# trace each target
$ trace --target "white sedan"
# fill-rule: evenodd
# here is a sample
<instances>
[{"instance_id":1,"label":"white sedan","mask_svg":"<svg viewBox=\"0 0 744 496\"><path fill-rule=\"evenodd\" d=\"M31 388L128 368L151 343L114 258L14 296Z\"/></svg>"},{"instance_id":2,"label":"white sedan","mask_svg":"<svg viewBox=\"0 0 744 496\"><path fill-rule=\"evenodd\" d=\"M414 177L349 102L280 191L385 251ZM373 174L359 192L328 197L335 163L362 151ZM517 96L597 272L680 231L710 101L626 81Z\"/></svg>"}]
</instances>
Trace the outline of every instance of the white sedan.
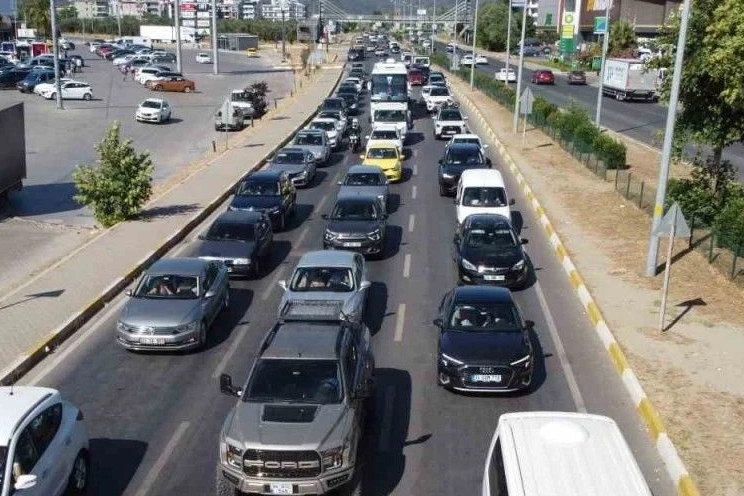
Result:
<instances>
[{"instance_id":1,"label":"white sedan","mask_svg":"<svg viewBox=\"0 0 744 496\"><path fill-rule=\"evenodd\" d=\"M91 100L93 95L91 87L88 83L73 81L69 81L61 84L61 91L62 99L74 99ZM55 86L46 90L40 95L49 100L55 99L57 94Z\"/></svg>"},{"instance_id":2,"label":"white sedan","mask_svg":"<svg viewBox=\"0 0 744 496\"><path fill-rule=\"evenodd\" d=\"M210 54L208 53L198 53L196 56L196 62L199 63L212 63L212 58Z\"/></svg>"},{"instance_id":3,"label":"white sedan","mask_svg":"<svg viewBox=\"0 0 744 496\"><path fill-rule=\"evenodd\" d=\"M42 95L45 91L54 89L56 85L56 81L51 81L49 82L37 84L34 88L33 92L38 95ZM73 82L74 80L67 78L60 79L61 84L68 82Z\"/></svg>"},{"instance_id":4,"label":"white sedan","mask_svg":"<svg viewBox=\"0 0 744 496\"><path fill-rule=\"evenodd\" d=\"M170 105L166 100L158 98L148 98L141 103L136 110L135 119L139 122L149 122L160 123L170 121L172 111Z\"/></svg>"},{"instance_id":5,"label":"white sedan","mask_svg":"<svg viewBox=\"0 0 744 496\"><path fill-rule=\"evenodd\" d=\"M118 66L127 63L133 59L138 56L135 54L128 54L123 57L119 57L112 60L114 61L112 62L114 66Z\"/></svg>"},{"instance_id":6,"label":"white sedan","mask_svg":"<svg viewBox=\"0 0 744 496\"><path fill-rule=\"evenodd\" d=\"M517 78L515 71L511 69L507 70L506 68L501 68L495 74L495 80L504 82L506 81L511 82L516 82Z\"/></svg>"},{"instance_id":7,"label":"white sedan","mask_svg":"<svg viewBox=\"0 0 744 496\"><path fill-rule=\"evenodd\" d=\"M460 65L467 66L472 66L474 62L474 58L471 53L466 55L463 55L460 60Z\"/></svg>"},{"instance_id":8,"label":"white sedan","mask_svg":"<svg viewBox=\"0 0 744 496\"><path fill-rule=\"evenodd\" d=\"M488 65L488 59L484 56L480 55L476 55L475 60L476 65Z\"/></svg>"}]
</instances>

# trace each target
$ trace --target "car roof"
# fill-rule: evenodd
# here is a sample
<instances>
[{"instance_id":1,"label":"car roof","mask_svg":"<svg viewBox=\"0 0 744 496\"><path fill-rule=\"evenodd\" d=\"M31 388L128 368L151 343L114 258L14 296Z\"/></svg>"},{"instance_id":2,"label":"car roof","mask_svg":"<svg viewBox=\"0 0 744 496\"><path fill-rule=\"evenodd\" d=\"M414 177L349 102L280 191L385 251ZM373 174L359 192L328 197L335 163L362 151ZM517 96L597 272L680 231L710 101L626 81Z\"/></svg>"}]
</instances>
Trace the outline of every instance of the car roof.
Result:
<instances>
[{"instance_id":1,"label":"car roof","mask_svg":"<svg viewBox=\"0 0 744 496\"><path fill-rule=\"evenodd\" d=\"M447 147L447 151L459 151L461 150L476 151L480 152L480 148L477 144L468 142L461 142L459 143L453 143Z\"/></svg>"},{"instance_id":2,"label":"car roof","mask_svg":"<svg viewBox=\"0 0 744 496\"><path fill-rule=\"evenodd\" d=\"M220 223L230 223L253 224L265 217L263 213L255 211L235 210L229 210L220 214L213 222L213 224Z\"/></svg>"},{"instance_id":3,"label":"car roof","mask_svg":"<svg viewBox=\"0 0 744 496\"><path fill-rule=\"evenodd\" d=\"M315 117L312 122L327 123L333 123L335 124L336 119L331 118L327 117Z\"/></svg>"},{"instance_id":4,"label":"car roof","mask_svg":"<svg viewBox=\"0 0 744 496\"><path fill-rule=\"evenodd\" d=\"M382 170L378 166L364 165L353 165L348 168L347 175L350 174L373 173L382 174Z\"/></svg>"},{"instance_id":5,"label":"car roof","mask_svg":"<svg viewBox=\"0 0 744 496\"><path fill-rule=\"evenodd\" d=\"M350 251L338 250L316 250L304 254L297 263L297 267L353 267L354 263L355 253Z\"/></svg>"},{"instance_id":6,"label":"car roof","mask_svg":"<svg viewBox=\"0 0 744 496\"><path fill-rule=\"evenodd\" d=\"M499 302L512 302L513 300L510 290L506 288L497 286L491 286L480 285L476 286L459 286L454 289L454 303L476 303Z\"/></svg>"},{"instance_id":7,"label":"car roof","mask_svg":"<svg viewBox=\"0 0 744 496\"><path fill-rule=\"evenodd\" d=\"M192 258L182 257L180 258L163 258L157 261L145 271L148 273L156 273L179 275L200 275L208 261L197 258Z\"/></svg>"},{"instance_id":8,"label":"car roof","mask_svg":"<svg viewBox=\"0 0 744 496\"><path fill-rule=\"evenodd\" d=\"M338 344L343 335L344 327L335 324L308 322L284 322L277 330L267 348L262 354L262 359L289 359L293 358L314 359L338 359Z\"/></svg>"},{"instance_id":9,"label":"car roof","mask_svg":"<svg viewBox=\"0 0 744 496\"><path fill-rule=\"evenodd\" d=\"M498 170L490 169L468 169L463 171L460 177L460 181L465 187L470 186L497 187L505 187L503 177Z\"/></svg>"},{"instance_id":10,"label":"car roof","mask_svg":"<svg viewBox=\"0 0 744 496\"><path fill-rule=\"evenodd\" d=\"M145 98L147 99L143 100L143 104L146 101L151 101L161 103L165 102L165 100L161 98Z\"/></svg>"},{"instance_id":11,"label":"car roof","mask_svg":"<svg viewBox=\"0 0 744 496\"><path fill-rule=\"evenodd\" d=\"M4 444L12 437L16 427L20 420L24 416L39 403L49 397L58 396L61 398L58 391L54 389L42 387L22 386L5 386L0 388L0 444Z\"/></svg>"},{"instance_id":12,"label":"car roof","mask_svg":"<svg viewBox=\"0 0 744 496\"><path fill-rule=\"evenodd\" d=\"M379 200L376 194L372 192L363 191L359 191L356 187L352 189L341 189L337 195L335 203L350 201L357 201L370 203L374 203Z\"/></svg>"}]
</instances>

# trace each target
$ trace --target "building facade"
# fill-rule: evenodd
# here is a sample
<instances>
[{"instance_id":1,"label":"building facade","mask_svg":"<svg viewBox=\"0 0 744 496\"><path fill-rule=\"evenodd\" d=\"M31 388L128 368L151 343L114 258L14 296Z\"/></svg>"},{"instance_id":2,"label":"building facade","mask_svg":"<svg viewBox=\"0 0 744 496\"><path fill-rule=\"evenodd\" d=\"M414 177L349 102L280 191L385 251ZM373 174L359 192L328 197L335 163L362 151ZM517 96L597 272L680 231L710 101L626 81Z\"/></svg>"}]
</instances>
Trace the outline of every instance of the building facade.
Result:
<instances>
[{"instance_id":1,"label":"building facade","mask_svg":"<svg viewBox=\"0 0 744 496\"><path fill-rule=\"evenodd\" d=\"M240 18L243 19L254 20L260 17L260 0L249 0L241 3L239 12L240 14Z\"/></svg>"},{"instance_id":2,"label":"building facade","mask_svg":"<svg viewBox=\"0 0 744 496\"><path fill-rule=\"evenodd\" d=\"M70 3L75 9L79 18L84 19L100 18L110 16L110 6L108 1L92 0L77 0Z\"/></svg>"},{"instance_id":3,"label":"building facade","mask_svg":"<svg viewBox=\"0 0 744 496\"><path fill-rule=\"evenodd\" d=\"M284 17L287 21L291 19L298 20L302 20L306 18L306 5L295 0L288 0L286 3L286 8L284 11ZM271 0L271 3L265 3L261 5L261 17L271 20L276 20L281 21L282 17L282 2L275 0Z\"/></svg>"}]
</instances>

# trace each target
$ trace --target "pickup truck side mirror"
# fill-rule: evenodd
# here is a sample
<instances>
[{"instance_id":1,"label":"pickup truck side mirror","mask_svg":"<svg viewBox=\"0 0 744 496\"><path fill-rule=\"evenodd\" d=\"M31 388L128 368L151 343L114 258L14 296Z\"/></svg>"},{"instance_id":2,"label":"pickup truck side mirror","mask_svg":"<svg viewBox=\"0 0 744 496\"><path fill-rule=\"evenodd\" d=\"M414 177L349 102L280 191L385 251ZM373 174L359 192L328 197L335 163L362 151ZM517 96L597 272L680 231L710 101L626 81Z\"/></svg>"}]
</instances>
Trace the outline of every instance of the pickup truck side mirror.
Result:
<instances>
[{"instance_id":1,"label":"pickup truck side mirror","mask_svg":"<svg viewBox=\"0 0 744 496\"><path fill-rule=\"evenodd\" d=\"M219 378L220 390L222 393L237 397L238 397L242 394L242 390L239 388L235 388L232 383L232 379L230 375L222 373Z\"/></svg>"},{"instance_id":2,"label":"pickup truck side mirror","mask_svg":"<svg viewBox=\"0 0 744 496\"><path fill-rule=\"evenodd\" d=\"M437 318L432 321L432 324L436 326L441 328L443 325L443 321L441 318Z\"/></svg>"},{"instance_id":3,"label":"pickup truck side mirror","mask_svg":"<svg viewBox=\"0 0 744 496\"><path fill-rule=\"evenodd\" d=\"M509 200L509 205L511 206L515 204L515 198L514 200L513 198Z\"/></svg>"},{"instance_id":4,"label":"pickup truck side mirror","mask_svg":"<svg viewBox=\"0 0 744 496\"><path fill-rule=\"evenodd\" d=\"M364 290L369 288L370 286L371 288L371 283L372 282L364 280L360 285L360 290Z\"/></svg>"}]
</instances>

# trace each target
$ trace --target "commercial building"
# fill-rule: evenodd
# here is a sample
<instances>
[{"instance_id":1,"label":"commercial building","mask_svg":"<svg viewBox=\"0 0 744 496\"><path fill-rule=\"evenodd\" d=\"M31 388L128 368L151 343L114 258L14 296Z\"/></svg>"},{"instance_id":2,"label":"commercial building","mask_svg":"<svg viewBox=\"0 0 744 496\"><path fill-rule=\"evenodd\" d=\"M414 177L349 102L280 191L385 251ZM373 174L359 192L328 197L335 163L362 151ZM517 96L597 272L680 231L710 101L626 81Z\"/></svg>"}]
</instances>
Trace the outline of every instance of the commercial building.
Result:
<instances>
[{"instance_id":1,"label":"commercial building","mask_svg":"<svg viewBox=\"0 0 744 496\"><path fill-rule=\"evenodd\" d=\"M289 0L286 4L286 8L284 11L284 18L287 20L301 20L306 18L306 5L295 0ZM282 2L275 0L271 0L271 3L265 3L261 5L261 16L266 19L280 21L282 18Z\"/></svg>"},{"instance_id":2,"label":"commercial building","mask_svg":"<svg viewBox=\"0 0 744 496\"><path fill-rule=\"evenodd\" d=\"M256 19L260 17L260 0L249 0L241 3L239 12L241 19L247 19L252 20Z\"/></svg>"},{"instance_id":3,"label":"commercial building","mask_svg":"<svg viewBox=\"0 0 744 496\"><path fill-rule=\"evenodd\" d=\"M70 3L75 9L79 18L84 19L100 18L110 16L110 3L106 0L77 0Z\"/></svg>"}]
</instances>

